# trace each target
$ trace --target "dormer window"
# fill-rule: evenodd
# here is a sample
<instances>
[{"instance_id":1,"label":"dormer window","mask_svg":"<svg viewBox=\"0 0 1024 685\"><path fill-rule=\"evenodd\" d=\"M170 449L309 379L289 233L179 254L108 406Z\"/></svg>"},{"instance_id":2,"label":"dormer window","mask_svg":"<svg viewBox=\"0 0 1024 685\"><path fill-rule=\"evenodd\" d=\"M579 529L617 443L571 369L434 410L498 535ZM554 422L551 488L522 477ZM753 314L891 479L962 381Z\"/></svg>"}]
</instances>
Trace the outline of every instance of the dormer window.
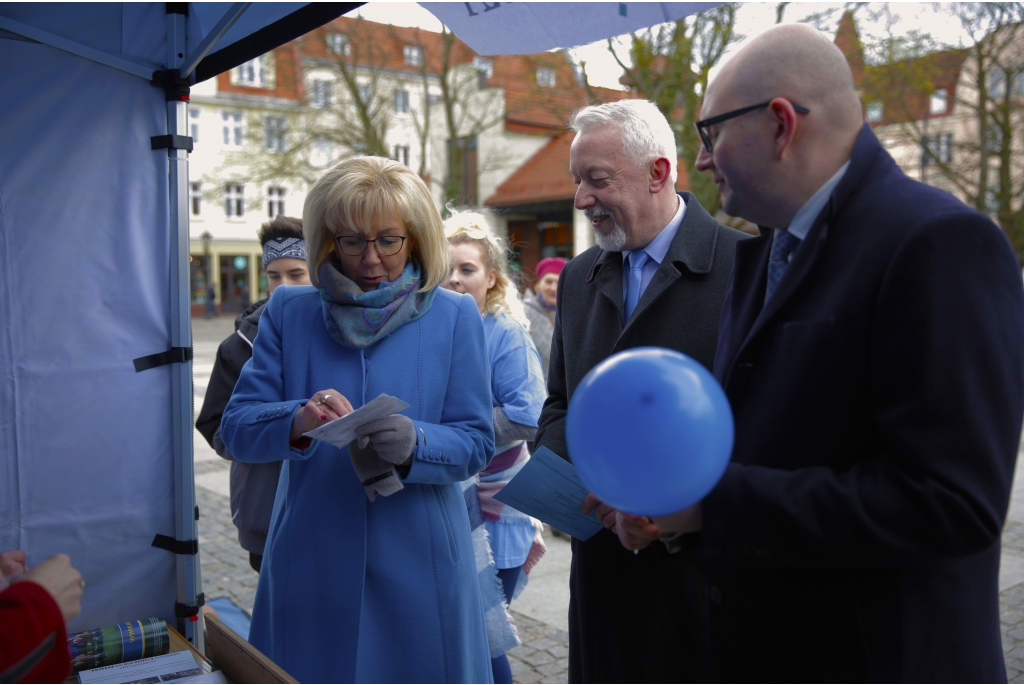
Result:
<instances>
[{"instance_id":1,"label":"dormer window","mask_svg":"<svg viewBox=\"0 0 1024 685\"><path fill-rule=\"evenodd\" d=\"M929 114L943 114L947 112L948 104L948 100L947 89L936 89L931 95L929 101Z\"/></svg>"},{"instance_id":2,"label":"dormer window","mask_svg":"<svg viewBox=\"0 0 1024 685\"><path fill-rule=\"evenodd\" d=\"M233 85L271 89L275 87L275 67L273 53L268 53L242 64L231 71L231 81Z\"/></svg>"},{"instance_id":3,"label":"dormer window","mask_svg":"<svg viewBox=\"0 0 1024 685\"><path fill-rule=\"evenodd\" d=\"M866 112L866 117L868 122L876 122L881 120L883 115L883 106L881 103L875 102L867 105Z\"/></svg>"},{"instance_id":4,"label":"dormer window","mask_svg":"<svg viewBox=\"0 0 1024 685\"><path fill-rule=\"evenodd\" d=\"M326 39L329 52L335 55L348 57L350 48L349 43L349 38L346 34L333 33L329 33Z\"/></svg>"},{"instance_id":5,"label":"dormer window","mask_svg":"<svg viewBox=\"0 0 1024 685\"><path fill-rule=\"evenodd\" d=\"M423 52L421 47L406 45L403 52L405 64L411 66L421 66L423 63Z\"/></svg>"},{"instance_id":6,"label":"dormer window","mask_svg":"<svg viewBox=\"0 0 1024 685\"><path fill-rule=\"evenodd\" d=\"M473 60L474 67L488 78L493 77L493 61L487 58L476 56Z\"/></svg>"},{"instance_id":7,"label":"dormer window","mask_svg":"<svg viewBox=\"0 0 1024 685\"><path fill-rule=\"evenodd\" d=\"M555 87L556 82L555 79L555 74L554 70L548 67L538 67L536 73L536 80L537 84L543 87Z\"/></svg>"}]
</instances>

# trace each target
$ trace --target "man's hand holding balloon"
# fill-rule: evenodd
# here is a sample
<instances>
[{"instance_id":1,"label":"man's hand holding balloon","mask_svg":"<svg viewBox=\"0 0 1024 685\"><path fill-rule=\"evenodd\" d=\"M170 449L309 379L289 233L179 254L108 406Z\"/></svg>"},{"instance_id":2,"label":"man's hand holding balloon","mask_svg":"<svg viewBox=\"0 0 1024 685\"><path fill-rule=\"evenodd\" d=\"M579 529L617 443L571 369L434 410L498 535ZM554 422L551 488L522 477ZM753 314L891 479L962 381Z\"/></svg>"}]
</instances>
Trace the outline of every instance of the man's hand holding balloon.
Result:
<instances>
[{"instance_id":1,"label":"man's hand holding balloon","mask_svg":"<svg viewBox=\"0 0 1024 685\"><path fill-rule=\"evenodd\" d=\"M581 508L584 514L592 510L605 527L615 532L623 546L635 552L666 536L700 531L702 523L700 502L720 480L731 455L734 435L732 414L727 398L716 380L700 363L680 353L662 348L633 348L610 357L590 371L577 388L569 405L566 434L571 459L583 481L592 489Z\"/></svg>"}]
</instances>

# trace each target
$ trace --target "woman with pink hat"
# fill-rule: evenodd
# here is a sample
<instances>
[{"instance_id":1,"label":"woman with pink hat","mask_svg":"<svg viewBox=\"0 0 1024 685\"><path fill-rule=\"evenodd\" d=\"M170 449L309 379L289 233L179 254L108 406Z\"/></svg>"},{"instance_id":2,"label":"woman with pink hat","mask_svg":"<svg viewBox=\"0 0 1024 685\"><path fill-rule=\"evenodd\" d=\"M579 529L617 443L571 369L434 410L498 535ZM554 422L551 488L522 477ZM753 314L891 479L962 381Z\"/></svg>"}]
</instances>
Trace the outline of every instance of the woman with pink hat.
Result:
<instances>
[{"instance_id":1,"label":"woman with pink hat","mask_svg":"<svg viewBox=\"0 0 1024 685\"><path fill-rule=\"evenodd\" d=\"M535 295L528 290L522 300L530 323L529 331L541 357L545 380L547 379L551 344L554 328L557 290L559 275L568 260L558 257L548 257L538 262L535 272L538 279Z\"/></svg>"}]
</instances>

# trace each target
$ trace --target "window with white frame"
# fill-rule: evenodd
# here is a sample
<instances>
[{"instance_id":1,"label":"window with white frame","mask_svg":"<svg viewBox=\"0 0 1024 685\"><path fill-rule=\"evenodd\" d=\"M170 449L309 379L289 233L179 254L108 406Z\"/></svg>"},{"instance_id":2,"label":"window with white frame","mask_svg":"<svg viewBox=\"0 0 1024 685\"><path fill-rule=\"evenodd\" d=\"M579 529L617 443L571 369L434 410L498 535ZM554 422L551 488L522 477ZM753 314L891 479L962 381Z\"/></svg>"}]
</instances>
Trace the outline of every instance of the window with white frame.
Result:
<instances>
[{"instance_id":1,"label":"window with white frame","mask_svg":"<svg viewBox=\"0 0 1024 685\"><path fill-rule=\"evenodd\" d=\"M314 108L327 108L332 105L333 84L330 80L313 79L311 86L311 103Z\"/></svg>"},{"instance_id":2,"label":"window with white frame","mask_svg":"<svg viewBox=\"0 0 1024 685\"><path fill-rule=\"evenodd\" d=\"M243 114L239 112L226 111L222 111L223 129L223 142L226 147L235 147L239 148L243 146L244 136Z\"/></svg>"},{"instance_id":3,"label":"window with white frame","mask_svg":"<svg viewBox=\"0 0 1024 685\"><path fill-rule=\"evenodd\" d=\"M493 61L487 58L476 56L473 60L473 64L476 69L486 75L486 78L491 78L493 75Z\"/></svg>"},{"instance_id":4,"label":"window with white frame","mask_svg":"<svg viewBox=\"0 0 1024 685\"><path fill-rule=\"evenodd\" d=\"M310 164L315 167L320 168L327 166L333 162L333 147L330 140L323 137L315 137L312 143L310 155Z\"/></svg>"},{"instance_id":5,"label":"window with white frame","mask_svg":"<svg viewBox=\"0 0 1024 685\"><path fill-rule=\"evenodd\" d=\"M409 111L409 91L399 90L394 92L394 112L398 114L407 114Z\"/></svg>"},{"instance_id":6,"label":"window with white frame","mask_svg":"<svg viewBox=\"0 0 1024 685\"><path fill-rule=\"evenodd\" d=\"M990 98L1000 98L1005 94L1006 88L1006 73L1002 68L996 67L987 74L988 86L988 94Z\"/></svg>"},{"instance_id":7,"label":"window with white frame","mask_svg":"<svg viewBox=\"0 0 1024 685\"><path fill-rule=\"evenodd\" d=\"M997 155L1001 154L1003 150L1004 138L1003 129L993 121L989 121L986 132L985 152L990 155Z\"/></svg>"},{"instance_id":8,"label":"window with white frame","mask_svg":"<svg viewBox=\"0 0 1024 685\"><path fill-rule=\"evenodd\" d=\"M335 55L342 56L348 56L350 51L349 42L349 36L337 33L331 33L327 35L327 45L329 52Z\"/></svg>"},{"instance_id":9,"label":"window with white frame","mask_svg":"<svg viewBox=\"0 0 1024 685\"><path fill-rule=\"evenodd\" d=\"M202 199L202 182L190 182L190 205L191 215L197 217L201 215Z\"/></svg>"},{"instance_id":10,"label":"window with white frame","mask_svg":"<svg viewBox=\"0 0 1024 685\"><path fill-rule=\"evenodd\" d=\"M268 189L268 217L272 219L285 213L285 198L286 192L285 188L278 186L270 186Z\"/></svg>"},{"instance_id":11,"label":"window with white frame","mask_svg":"<svg viewBox=\"0 0 1024 685\"><path fill-rule=\"evenodd\" d=\"M876 122L881 120L883 115L883 107L882 103L874 102L868 104L866 108L866 117L868 122Z\"/></svg>"},{"instance_id":12,"label":"window with white frame","mask_svg":"<svg viewBox=\"0 0 1024 685\"><path fill-rule=\"evenodd\" d=\"M393 159L409 167L410 146L406 145L395 145Z\"/></svg>"},{"instance_id":13,"label":"window with white frame","mask_svg":"<svg viewBox=\"0 0 1024 685\"><path fill-rule=\"evenodd\" d=\"M285 148L286 128L286 119L283 117L268 117L264 118L265 148L268 152L279 153L284 152Z\"/></svg>"},{"instance_id":14,"label":"window with white frame","mask_svg":"<svg viewBox=\"0 0 1024 685\"><path fill-rule=\"evenodd\" d=\"M948 105L948 96L946 88L942 88L932 92L929 99L929 114L941 114L946 113Z\"/></svg>"},{"instance_id":15,"label":"window with white frame","mask_svg":"<svg viewBox=\"0 0 1024 685\"><path fill-rule=\"evenodd\" d=\"M952 160L954 135L950 132L924 136L922 140L922 163L926 166L936 161L946 164L949 164Z\"/></svg>"},{"instance_id":16,"label":"window with white frame","mask_svg":"<svg viewBox=\"0 0 1024 685\"><path fill-rule=\"evenodd\" d=\"M365 84L358 86L358 92L359 100L365 105L369 106L372 96L372 86Z\"/></svg>"},{"instance_id":17,"label":"window with white frame","mask_svg":"<svg viewBox=\"0 0 1024 685\"><path fill-rule=\"evenodd\" d=\"M267 53L246 62L231 71L231 81L233 85L272 89L275 87L274 53Z\"/></svg>"},{"instance_id":18,"label":"window with white frame","mask_svg":"<svg viewBox=\"0 0 1024 685\"><path fill-rule=\"evenodd\" d=\"M244 203L244 184L238 183L227 183L224 190L225 214L228 217L239 217L243 216L245 208Z\"/></svg>"},{"instance_id":19,"label":"window with white frame","mask_svg":"<svg viewBox=\"0 0 1024 685\"><path fill-rule=\"evenodd\" d=\"M411 66L421 66L423 63L423 51L421 47L417 46L406 45L403 52L405 64Z\"/></svg>"},{"instance_id":20,"label":"window with white frame","mask_svg":"<svg viewBox=\"0 0 1024 685\"><path fill-rule=\"evenodd\" d=\"M189 105L190 136L193 140L193 144L197 144L199 141L199 126L200 110Z\"/></svg>"},{"instance_id":21,"label":"window with white frame","mask_svg":"<svg viewBox=\"0 0 1024 685\"><path fill-rule=\"evenodd\" d=\"M555 78L555 74L554 70L548 67L538 67L536 71L536 83L543 87L553 87L556 85Z\"/></svg>"},{"instance_id":22,"label":"window with white frame","mask_svg":"<svg viewBox=\"0 0 1024 685\"><path fill-rule=\"evenodd\" d=\"M1012 94L1017 95L1024 95L1024 65L1019 65L1016 69L1016 74L1014 80L1013 78Z\"/></svg>"}]
</instances>

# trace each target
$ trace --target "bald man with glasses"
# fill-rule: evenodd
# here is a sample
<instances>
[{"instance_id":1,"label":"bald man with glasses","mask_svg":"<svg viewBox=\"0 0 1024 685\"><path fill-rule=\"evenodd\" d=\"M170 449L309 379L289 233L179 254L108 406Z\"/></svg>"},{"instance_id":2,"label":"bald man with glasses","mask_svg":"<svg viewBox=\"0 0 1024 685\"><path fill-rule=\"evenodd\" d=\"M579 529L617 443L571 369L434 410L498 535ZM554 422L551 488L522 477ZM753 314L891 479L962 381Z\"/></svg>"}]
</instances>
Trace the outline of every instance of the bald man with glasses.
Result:
<instances>
[{"instance_id":1,"label":"bald man with glasses","mask_svg":"<svg viewBox=\"0 0 1024 685\"><path fill-rule=\"evenodd\" d=\"M943 191L907 179L865 123L849 67L836 45L806 25L775 27L744 46L708 87L698 128L704 145L696 167L713 175L728 213L760 225L761 237L738 243L731 283L723 308L714 370L735 411L736 439L731 462L720 484L699 505L654 522L663 530L700 533L710 600L711 678L718 681L1005 682L998 604L1000 534L1008 505L1024 410L1024 296L1020 266L1006 237L991 221Z\"/></svg>"}]
</instances>

